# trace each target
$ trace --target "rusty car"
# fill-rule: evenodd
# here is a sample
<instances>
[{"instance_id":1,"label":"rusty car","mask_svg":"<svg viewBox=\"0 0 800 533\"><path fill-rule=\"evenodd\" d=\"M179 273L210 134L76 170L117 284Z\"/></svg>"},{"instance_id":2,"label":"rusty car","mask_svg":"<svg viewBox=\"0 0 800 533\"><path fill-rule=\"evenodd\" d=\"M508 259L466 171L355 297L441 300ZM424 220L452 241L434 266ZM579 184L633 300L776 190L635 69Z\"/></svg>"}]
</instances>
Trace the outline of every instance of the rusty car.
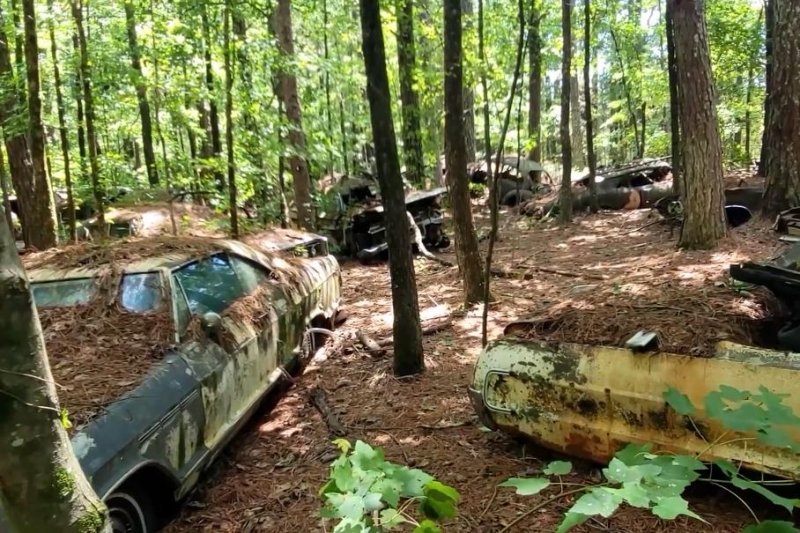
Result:
<instances>
[{"instance_id":1,"label":"rusty car","mask_svg":"<svg viewBox=\"0 0 800 533\"><path fill-rule=\"evenodd\" d=\"M237 240L163 237L74 245L54 254L26 257L26 264L62 406L70 413L72 446L88 479L108 508L113 533L158 531L164 519L193 488L201 475L267 396L308 361L323 333L332 329L340 300L341 277L337 260L328 253L325 237L277 230Z\"/></svg>"}]
</instances>

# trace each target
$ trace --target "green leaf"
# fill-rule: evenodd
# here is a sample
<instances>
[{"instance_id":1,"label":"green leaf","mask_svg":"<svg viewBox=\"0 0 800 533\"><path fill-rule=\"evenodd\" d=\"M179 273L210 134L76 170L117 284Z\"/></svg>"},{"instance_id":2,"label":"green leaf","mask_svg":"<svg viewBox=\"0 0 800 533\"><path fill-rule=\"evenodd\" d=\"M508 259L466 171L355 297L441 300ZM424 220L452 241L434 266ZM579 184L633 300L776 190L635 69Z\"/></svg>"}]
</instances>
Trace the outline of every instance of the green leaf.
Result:
<instances>
[{"instance_id":1,"label":"green leaf","mask_svg":"<svg viewBox=\"0 0 800 533\"><path fill-rule=\"evenodd\" d=\"M679 496L674 497L664 498L659 500L652 510L653 513L660 518L668 520L673 520L679 516L683 515L692 517L702 521L702 519L688 508L688 502L683 498Z\"/></svg>"},{"instance_id":2,"label":"green leaf","mask_svg":"<svg viewBox=\"0 0 800 533\"><path fill-rule=\"evenodd\" d=\"M546 468L542 471L546 475L554 475L561 476L569 474L572 470L572 463L567 461L555 461L548 464Z\"/></svg>"},{"instance_id":3,"label":"green leaf","mask_svg":"<svg viewBox=\"0 0 800 533\"><path fill-rule=\"evenodd\" d=\"M751 525L745 528L742 533L796 533L800 532L791 522L779 521L764 521L756 525Z\"/></svg>"},{"instance_id":4,"label":"green leaf","mask_svg":"<svg viewBox=\"0 0 800 533\"><path fill-rule=\"evenodd\" d=\"M384 501L393 507L397 507L401 497L401 493L404 485L395 479L383 478L377 480L370 488L371 491L380 493Z\"/></svg>"},{"instance_id":5,"label":"green leaf","mask_svg":"<svg viewBox=\"0 0 800 533\"><path fill-rule=\"evenodd\" d=\"M461 497L458 491L454 488L448 485L446 485L438 481L433 480L426 484L424 488L424 495L429 496L433 493L439 493L444 497L449 499L455 503L459 502Z\"/></svg>"},{"instance_id":6,"label":"green leaf","mask_svg":"<svg viewBox=\"0 0 800 533\"><path fill-rule=\"evenodd\" d=\"M395 509L384 509L380 514L380 524L382 528L387 529L392 529L408 521L404 516Z\"/></svg>"},{"instance_id":7,"label":"green leaf","mask_svg":"<svg viewBox=\"0 0 800 533\"><path fill-rule=\"evenodd\" d=\"M351 462L346 461L333 467L332 468L332 477L338 487L340 492L348 492L354 490L358 485L358 480L354 477Z\"/></svg>"},{"instance_id":8,"label":"green leaf","mask_svg":"<svg viewBox=\"0 0 800 533\"><path fill-rule=\"evenodd\" d=\"M679 415L690 416L696 412L696 408L688 397L673 387L669 387L663 394L664 399Z\"/></svg>"},{"instance_id":9,"label":"green leaf","mask_svg":"<svg viewBox=\"0 0 800 533\"><path fill-rule=\"evenodd\" d=\"M348 453L351 448L351 444L347 439L339 438L332 441L335 446L344 454Z\"/></svg>"},{"instance_id":10,"label":"green leaf","mask_svg":"<svg viewBox=\"0 0 800 533\"><path fill-rule=\"evenodd\" d=\"M629 466L616 457L612 459L607 468L603 469L604 476L610 481L619 483L636 482L647 476L656 476L661 472L661 468L655 465L649 464Z\"/></svg>"},{"instance_id":11,"label":"green leaf","mask_svg":"<svg viewBox=\"0 0 800 533\"><path fill-rule=\"evenodd\" d=\"M365 508L367 513L370 513L374 511L380 510L386 507L382 501L382 494L373 492L370 492L363 496L363 500Z\"/></svg>"},{"instance_id":12,"label":"green leaf","mask_svg":"<svg viewBox=\"0 0 800 533\"><path fill-rule=\"evenodd\" d=\"M336 493L341 492L336 483L334 479L330 479L319 489L319 496L323 496L329 493Z\"/></svg>"},{"instance_id":13,"label":"green leaf","mask_svg":"<svg viewBox=\"0 0 800 533\"><path fill-rule=\"evenodd\" d=\"M426 519L421 522L413 531L413 533L442 533L442 531L436 523L431 520Z\"/></svg>"},{"instance_id":14,"label":"green leaf","mask_svg":"<svg viewBox=\"0 0 800 533\"><path fill-rule=\"evenodd\" d=\"M582 524L587 521L590 517L589 516L573 512L569 512L565 514L564 518L557 528L556 533L565 533L574 527Z\"/></svg>"},{"instance_id":15,"label":"green leaf","mask_svg":"<svg viewBox=\"0 0 800 533\"><path fill-rule=\"evenodd\" d=\"M354 494L344 494L332 493L326 495L330 504L336 510L336 515L341 518L350 518L354 520L359 520L365 514L365 507L363 498Z\"/></svg>"},{"instance_id":16,"label":"green leaf","mask_svg":"<svg viewBox=\"0 0 800 533\"><path fill-rule=\"evenodd\" d=\"M641 508L650 508L651 498L649 494L641 484L637 482L632 483L626 483L620 488L607 488L606 490L614 494L628 504L634 507Z\"/></svg>"},{"instance_id":17,"label":"green leaf","mask_svg":"<svg viewBox=\"0 0 800 533\"><path fill-rule=\"evenodd\" d=\"M371 531L371 528L365 523L363 519L352 519L348 518L341 521L334 527L333 532L336 533L363 533Z\"/></svg>"},{"instance_id":18,"label":"green leaf","mask_svg":"<svg viewBox=\"0 0 800 533\"><path fill-rule=\"evenodd\" d=\"M424 492L424 486L428 483L433 480L433 477L421 470L402 467L392 470L390 474L391 478L399 482L402 486L402 492L401 496L410 498L423 496Z\"/></svg>"},{"instance_id":19,"label":"green leaf","mask_svg":"<svg viewBox=\"0 0 800 533\"><path fill-rule=\"evenodd\" d=\"M693 471L700 471L707 470L707 465L701 461L691 456L681 455L677 455L673 457L673 464L680 466Z\"/></svg>"},{"instance_id":20,"label":"green leaf","mask_svg":"<svg viewBox=\"0 0 800 533\"><path fill-rule=\"evenodd\" d=\"M550 485L550 480L545 478L511 478L498 485L501 487L510 487L516 489L516 494L528 496L537 494L546 488Z\"/></svg>"},{"instance_id":21,"label":"green leaf","mask_svg":"<svg viewBox=\"0 0 800 533\"><path fill-rule=\"evenodd\" d=\"M731 480L733 485L740 489L747 490L751 490L759 494L774 504L782 507L791 513L794 508L800 506L800 500L786 498L776 494L762 485L759 484L738 476L734 476Z\"/></svg>"},{"instance_id":22,"label":"green leaf","mask_svg":"<svg viewBox=\"0 0 800 533\"><path fill-rule=\"evenodd\" d=\"M752 394L748 391L742 391L733 387L726 385L720 385L719 390L720 396L725 400L732 402L741 402L747 400L750 396Z\"/></svg>"},{"instance_id":23,"label":"green leaf","mask_svg":"<svg viewBox=\"0 0 800 533\"><path fill-rule=\"evenodd\" d=\"M653 445L649 443L641 444L642 445L630 443L614 455L616 457L628 466L644 464L647 462L646 454L648 454L652 449Z\"/></svg>"},{"instance_id":24,"label":"green leaf","mask_svg":"<svg viewBox=\"0 0 800 533\"><path fill-rule=\"evenodd\" d=\"M432 481L426 485L424 490L425 498L422 502L421 506L421 510L424 516L438 520L449 519L455 517L456 513L456 505L460 498L459 493L454 489L437 481Z\"/></svg>"},{"instance_id":25,"label":"green leaf","mask_svg":"<svg viewBox=\"0 0 800 533\"><path fill-rule=\"evenodd\" d=\"M384 456L382 450L372 447L368 444L360 440L358 440L355 445L351 458L353 465L365 471L378 469L384 462Z\"/></svg>"},{"instance_id":26,"label":"green leaf","mask_svg":"<svg viewBox=\"0 0 800 533\"><path fill-rule=\"evenodd\" d=\"M69 418L69 413L67 409L61 408L59 415L60 415L60 420L62 427L66 430L70 430L73 426Z\"/></svg>"},{"instance_id":27,"label":"green leaf","mask_svg":"<svg viewBox=\"0 0 800 533\"><path fill-rule=\"evenodd\" d=\"M590 516L599 515L605 518L610 517L617 509L622 501L620 497L602 487L592 489L581 496L569 510L570 513L577 513Z\"/></svg>"}]
</instances>

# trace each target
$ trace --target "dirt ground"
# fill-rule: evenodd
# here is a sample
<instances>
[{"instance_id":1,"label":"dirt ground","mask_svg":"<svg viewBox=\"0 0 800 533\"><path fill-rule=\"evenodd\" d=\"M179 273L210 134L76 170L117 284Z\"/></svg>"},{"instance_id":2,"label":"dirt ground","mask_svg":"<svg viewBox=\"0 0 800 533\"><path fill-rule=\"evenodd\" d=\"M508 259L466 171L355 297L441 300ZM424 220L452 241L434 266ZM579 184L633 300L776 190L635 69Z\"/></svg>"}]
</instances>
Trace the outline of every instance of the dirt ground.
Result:
<instances>
[{"instance_id":1,"label":"dirt ground","mask_svg":"<svg viewBox=\"0 0 800 533\"><path fill-rule=\"evenodd\" d=\"M425 338L426 373L402 382L391 375L391 354L375 359L356 349L331 354L326 361L313 365L271 412L262 415L236 439L169 529L173 532L323 531L332 529L318 518L322 502L316 493L328 476L329 462L336 457L325 423L307 399L314 386L323 389L351 439L361 439L384 448L387 459L421 468L461 491L458 517L444 527L446 531L499 532L554 493L522 498L496 485L511 476L536 475L551 454L479 427L465 393L480 349L480 307L463 312L457 270L418 258L416 263L420 308L450 309L453 326ZM496 264L524 275L493 280L489 338L500 336L506 323L521 319L549 319L567 300L590 309L608 298L611 317L625 314L626 322L608 340L622 339L645 327L659 330L662 344L680 344L671 339L670 328L660 328L665 317L654 303L684 287L696 296L706 287L721 304L735 307L734 314L755 319L765 313L762 295L737 292L727 284L727 265L750 259L765 260L781 248L766 223L754 222L735 232L713 253L676 251L669 228L651 222L647 211L582 216L570 229L504 214L501 223L502 239L496 247ZM692 508L709 522L705 523L684 519L666 523L640 510L625 508L610 519L595 519L575 531L652 532L735 532L752 521L747 512L727 493L703 493L692 496ZM379 338L391 332L390 282L386 265L343 264L344 304L351 315L338 334L346 336L359 329ZM553 531L571 500L567 498L525 516L507 531ZM572 481L600 480L597 468L581 462ZM691 302L675 297L669 303L691 314ZM485 217L476 218L479 228L488 225ZM684 322L691 322L695 315L687 314Z\"/></svg>"}]
</instances>

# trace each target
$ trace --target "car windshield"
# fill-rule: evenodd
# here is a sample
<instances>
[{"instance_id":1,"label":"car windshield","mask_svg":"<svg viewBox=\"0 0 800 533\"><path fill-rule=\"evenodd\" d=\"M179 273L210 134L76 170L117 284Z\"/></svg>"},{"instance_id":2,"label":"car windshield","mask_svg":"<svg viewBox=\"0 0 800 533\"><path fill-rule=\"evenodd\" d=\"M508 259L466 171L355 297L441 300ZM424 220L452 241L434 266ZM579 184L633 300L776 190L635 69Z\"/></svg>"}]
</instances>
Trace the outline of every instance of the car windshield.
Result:
<instances>
[{"instance_id":1,"label":"car windshield","mask_svg":"<svg viewBox=\"0 0 800 533\"><path fill-rule=\"evenodd\" d=\"M99 288L96 278L75 278L53 281L32 283L33 298L38 308L63 307L73 307L89 303L98 293ZM130 312L141 313L158 310L162 305L164 300L160 275L156 273L125 274L120 284L119 300L122 307Z\"/></svg>"}]
</instances>

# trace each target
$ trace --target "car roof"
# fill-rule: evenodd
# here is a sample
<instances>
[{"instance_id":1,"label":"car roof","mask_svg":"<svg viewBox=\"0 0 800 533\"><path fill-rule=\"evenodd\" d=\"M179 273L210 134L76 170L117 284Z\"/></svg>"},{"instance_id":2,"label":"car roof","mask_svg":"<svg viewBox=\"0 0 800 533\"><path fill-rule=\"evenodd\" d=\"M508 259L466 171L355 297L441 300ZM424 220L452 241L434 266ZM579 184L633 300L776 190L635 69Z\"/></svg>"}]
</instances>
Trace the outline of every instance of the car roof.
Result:
<instances>
[{"instance_id":1,"label":"car roof","mask_svg":"<svg viewBox=\"0 0 800 533\"><path fill-rule=\"evenodd\" d=\"M110 269L129 274L149 272L165 269L171 270L195 259L219 252L231 252L257 262L269 265L273 262L270 256L305 243L325 238L312 234L293 230L273 229L245 237L246 244L237 240L196 237L162 236L143 239L124 239L112 240L102 243L82 243L24 256L23 260L31 282L39 282L100 276Z\"/></svg>"}]
</instances>

